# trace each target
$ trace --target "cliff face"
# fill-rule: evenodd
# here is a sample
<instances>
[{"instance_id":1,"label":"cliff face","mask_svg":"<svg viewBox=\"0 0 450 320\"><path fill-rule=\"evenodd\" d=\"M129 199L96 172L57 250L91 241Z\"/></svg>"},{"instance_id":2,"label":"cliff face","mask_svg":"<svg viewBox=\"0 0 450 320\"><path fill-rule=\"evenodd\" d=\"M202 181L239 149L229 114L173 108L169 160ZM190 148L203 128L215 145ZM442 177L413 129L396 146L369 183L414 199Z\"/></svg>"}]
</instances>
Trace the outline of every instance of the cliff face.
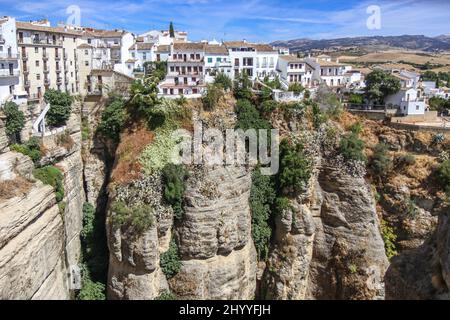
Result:
<instances>
[{"instance_id":1,"label":"cliff face","mask_svg":"<svg viewBox=\"0 0 450 320\"><path fill-rule=\"evenodd\" d=\"M108 236L111 255L110 262L108 296L114 299L153 299L165 290L170 289L181 298L204 299L251 299L254 295L256 283L256 254L251 237L250 209L248 201L251 181L250 173L245 170L220 167L209 170L198 170L192 173L187 185L185 211L182 221L176 224L172 235L173 215L172 208L162 205L160 176L154 176L140 180L120 193L127 193L128 199L151 197L153 205L160 208L157 213L157 223L142 235L138 236L126 230L114 229L110 222ZM176 239L181 257L181 271L168 282L160 267L160 254L167 251L172 236Z\"/></svg>"},{"instance_id":2,"label":"cliff face","mask_svg":"<svg viewBox=\"0 0 450 320\"><path fill-rule=\"evenodd\" d=\"M82 226L82 206L84 202L84 193L82 179L82 165L80 147L81 142L79 114L76 107L68 125L68 129L72 143L68 148L58 146L53 138L46 138L46 156L42 160L44 165L51 159L55 166L62 170L65 193L63 201L66 205L62 213L57 203L53 188L33 179L32 175L33 165L31 159L21 154L9 151L6 147L0 157L0 181L16 181L15 194L0 202L0 299L68 299L72 297L68 276L72 266L78 265L80 250L79 234ZM0 136L5 134L1 131Z\"/></svg>"},{"instance_id":3,"label":"cliff face","mask_svg":"<svg viewBox=\"0 0 450 320\"><path fill-rule=\"evenodd\" d=\"M277 219L276 230L276 244L268 262L263 282L263 296L272 299L379 299L384 297L383 276L388 264L379 230L379 225L372 193L369 186L362 177L352 176L336 166L322 164L318 169L317 176L312 179L310 189L292 202L292 209L285 211L281 217Z\"/></svg>"}]
</instances>

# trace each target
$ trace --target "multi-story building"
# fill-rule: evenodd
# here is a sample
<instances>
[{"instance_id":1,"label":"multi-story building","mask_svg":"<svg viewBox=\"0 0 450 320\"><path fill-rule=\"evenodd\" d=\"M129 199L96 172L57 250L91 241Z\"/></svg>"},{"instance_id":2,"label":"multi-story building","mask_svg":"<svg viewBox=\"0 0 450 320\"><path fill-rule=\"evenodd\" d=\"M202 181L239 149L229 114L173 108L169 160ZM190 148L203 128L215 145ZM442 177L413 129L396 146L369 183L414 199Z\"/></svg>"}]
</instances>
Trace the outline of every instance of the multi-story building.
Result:
<instances>
[{"instance_id":1,"label":"multi-story building","mask_svg":"<svg viewBox=\"0 0 450 320\"><path fill-rule=\"evenodd\" d=\"M205 43L174 43L171 47L171 53L168 62L168 72L165 80L160 86L160 93L165 96L196 96L201 94L205 91L204 71Z\"/></svg>"},{"instance_id":2,"label":"multi-story building","mask_svg":"<svg viewBox=\"0 0 450 320\"><path fill-rule=\"evenodd\" d=\"M313 84L313 79L314 67L310 65L307 61L292 55L283 55L279 57L277 70L279 73L281 81L287 83L287 85L294 83L298 83L305 87L311 87Z\"/></svg>"},{"instance_id":3,"label":"multi-story building","mask_svg":"<svg viewBox=\"0 0 450 320\"><path fill-rule=\"evenodd\" d=\"M174 43L175 42L187 42L188 40L188 36L187 32L181 31L175 31L174 33L175 37L174 38L170 37L170 32L167 30L161 30L163 31L156 30L152 30L138 36L138 39L142 40L144 42L151 43L155 43L159 45L170 45Z\"/></svg>"},{"instance_id":4,"label":"multi-story building","mask_svg":"<svg viewBox=\"0 0 450 320\"><path fill-rule=\"evenodd\" d=\"M47 20L33 22L16 22L18 48L20 53L21 75L24 87L28 95L28 100L38 102L41 100L45 91L51 88L74 94L80 93L79 85L77 48L81 37L81 32L62 27L51 27Z\"/></svg>"},{"instance_id":5,"label":"multi-story building","mask_svg":"<svg viewBox=\"0 0 450 320\"><path fill-rule=\"evenodd\" d=\"M231 78L232 76L232 67L231 62L227 48L223 45L219 44L205 44L205 57L204 61L205 73L205 81L208 83L214 82L214 78L217 73L223 73Z\"/></svg>"},{"instance_id":6,"label":"multi-story building","mask_svg":"<svg viewBox=\"0 0 450 320\"><path fill-rule=\"evenodd\" d=\"M24 94L20 76L20 68L16 35L16 22L14 18L6 17L0 19L0 106L7 101L13 101L17 103L22 102Z\"/></svg>"},{"instance_id":7,"label":"multi-story building","mask_svg":"<svg viewBox=\"0 0 450 320\"><path fill-rule=\"evenodd\" d=\"M253 80L259 78L261 79L267 76L273 77L277 74L276 69L278 57L279 56L278 51L267 45L250 43L244 40L242 41L238 41L224 42L224 45L227 47L232 65L232 77L235 78L241 73L245 73Z\"/></svg>"},{"instance_id":8,"label":"multi-story building","mask_svg":"<svg viewBox=\"0 0 450 320\"><path fill-rule=\"evenodd\" d=\"M83 33L83 42L91 45L92 57L92 69L101 70L105 69L109 70L111 69L130 76L133 73L128 68L126 63L131 57L129 49L134 43L134 37L132 33L122 30L103 30L88 28L84 28Z\"/></svg>"}]
</instances>

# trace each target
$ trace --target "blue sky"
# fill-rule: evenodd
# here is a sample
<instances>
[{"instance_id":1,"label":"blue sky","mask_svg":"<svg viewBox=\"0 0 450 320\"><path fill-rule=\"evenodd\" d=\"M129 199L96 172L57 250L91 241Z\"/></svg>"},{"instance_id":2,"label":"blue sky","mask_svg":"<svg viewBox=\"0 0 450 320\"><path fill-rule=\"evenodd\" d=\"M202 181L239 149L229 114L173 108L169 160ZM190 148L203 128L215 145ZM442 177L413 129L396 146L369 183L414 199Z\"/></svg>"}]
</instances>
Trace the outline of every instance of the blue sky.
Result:
<instances>
[{"instance_id":1,"label":"blue sky","mask_svg":"<svg viewBox=\"0 0 450 320\"><path fill-rule=\"evenodd\" d=\"M173 21L177 29L188 31L191 40L212 39L222 40L241 39L263 42L301 38L324 39L350 36L420 34L431 36L450 33L450 0L398 0L394 1L380 0L359 1L351 0L344 1L316 0L311 1L293 0L276 1L272 0L150 0L58 0L22 1L0 0L0 14L14 16L21 20L46 18L54 23L67 20L66 8L75 4L81 8L81 25L102 28L123 28L136 33L141 33L151 29L167 29L169 21ZM381 30L370 30L365 26L369 15L366 11L370 5L378 5L381 10Z\"/></svg>"}]
</instances>

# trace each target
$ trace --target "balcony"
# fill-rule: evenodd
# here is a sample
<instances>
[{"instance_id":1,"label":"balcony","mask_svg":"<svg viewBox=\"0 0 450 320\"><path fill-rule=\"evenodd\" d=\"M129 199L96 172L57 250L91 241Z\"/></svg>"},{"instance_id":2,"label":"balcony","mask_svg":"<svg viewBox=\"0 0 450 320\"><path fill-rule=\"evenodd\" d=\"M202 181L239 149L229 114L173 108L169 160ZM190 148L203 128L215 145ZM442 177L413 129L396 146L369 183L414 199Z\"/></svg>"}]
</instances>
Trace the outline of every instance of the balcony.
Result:
<instances>
[{"instance_id":1,"label":"balcony","mask_svg":"<svg viewBox=\"0 0 450 320\"><path fill-rule=\"evenodd\" d=\"M19 39L19 44L23 44L38 45L57 46L62 46L63 44L61 40L45 39L41 39L35 38L30 41L26 41L29 39Z\"/></svg>"},{"instance_id":2,"label":"balcony","mask_svg":"<svg viewBox=\"0 0 450 320\"><path fill-rule=\"evenodd\" d=\"M28 59L28 54L26 53L22 53L22 59L23 61L27 61Z\"/></svg>"},{"instance_id":3,"label":"balcony","mask_svg":"<svg viewBox=\"0 0 450 320\"><path fill-rule=\"evenodd\" d=\"M44 79L44 85L49 86L51 82L50 83L50 79Z\"/></svg>"},{"instance_id":4,"label":"balcony","mask_svg":"<svg viewBox=\"0 0 450 320\"><path fill-rule=\"evenodd\" d=\"M5 40L1 34L0 37L0 44L5 44Z\"/></svg>"},{"instance_id":5,"label":"balcony","mask_svg":"<svg viewBox=\"0 0 450 320\"><path fill-rule=\"evenodd\" d=\"M60 67L56 69L56 73L58 73L58 74L62 72L61 68Z\"/></svg>"},{"instance_id":6,"label":"balcony","mask_svg":"<svg viewBox=\"0 0 450 320\"><path fill-rule=\"evenodd\" d=\"M61 59L61 54L60 56L59 54L55 56L55 60L58 61L62 60Z\"/></svg>"},{"instance_id":7,"label":"balcony","mask_svg":"<svg viewBox=\"0 0 450 320\"><path fill-rule=\"evenodd\" d=\"M66 77L64 81L65 85L68 85L69 83L69 79L67 78Z\"/></svg>"},{"instance_id":8,"label":"balcony","mask_svg":"<svg viewBox=\"0 0 450 320\"><path fill-rule=\"evenodd\" d=\"M28 101L40 101L42 99L42 95L40 94L30 94L28 98Z\"/></svg>"},{"instance_id":9,"label":"balcony","mask_svg":"<svg viewBox=\"0 0 450 320\"><path fill-rule=\"evenodd\" d=\"M19 77L19 72L18 70L14 70L0 69L0 78L6 78Z\"/></svg>"},{"instance_id":10,"label":"balcony","mask_svg":"<svg viewBox=\"0 0 450 320\"><path fill-rule=\"evenodd\" d=\"M24 69L23 72L24 75L28 75L30 71L28 69Z\"/></svg>"},{"instance_id":11,"label":"balcony","mask_svg":"<svg viewBox=\"0 0 450 320\"><path fill-rule=\"evenodd\" d=\"M47 66L48 67L44 66L44 68L43 72L48 74L50 72L50 68Z\"/></svg>"},{"instance_id":12,"label":"balcony","mask_svg":"<svg viewBox=\"0 0 450 320\"><path fill-rule=\"evenodd\" d=\"M26 88L30 87L31 83L30 84L30 80L26 80L24 81L24 85Z\"/></svg>"},{"instance_id":13,"label":"balcony","mask_svg":"<svg viewBox=\"0 0 450 320\"><path fill-rule=\"evenodd\" d=\"M58 79L57 77L57 84L60 85L62 84L63 80L60 76Z\"/></svg>"},{"instance_id":14,"label":"balcony","mask_svg":"<svg viewBox=\"0 0 450 320\"><path fill-rule=\"evenodd\" d=\"M19 56L18 54L4 53L0 53L0 60L18 60Z\"/></svg>"},{"instance_id":15,"label":"balcony","mask_svg":"<svg viewBox=\"0 0 450 320\"><path fill-rule=\"evenodd\" d=\"M49 57L48 53L43 53L43 61L48 61Z\"/></svg>"},{"instance_id":16,"label":"balcony","mask_svg":"<svg viewBox=\"0 0 450 320\"><path fill-rule=\"evenodd\" d=\"M64 53L63 55L63 59L66 60L68 59L68 57L67 53Z\"/></svg>"}]
</instances>

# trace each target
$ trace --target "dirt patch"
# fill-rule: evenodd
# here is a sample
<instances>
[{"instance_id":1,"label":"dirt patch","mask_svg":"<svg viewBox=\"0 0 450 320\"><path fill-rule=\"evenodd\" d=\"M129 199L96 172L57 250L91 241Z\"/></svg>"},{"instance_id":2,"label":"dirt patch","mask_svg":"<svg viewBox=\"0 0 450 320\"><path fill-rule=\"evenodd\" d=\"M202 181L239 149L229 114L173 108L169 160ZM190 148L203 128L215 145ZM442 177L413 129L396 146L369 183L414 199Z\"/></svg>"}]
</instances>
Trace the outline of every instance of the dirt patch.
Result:
<instances>
[{"instance_id":1,"label":"dirt patch","mask_svg":"<svg viewBox=\"0 0 450 320\"><path fill-rule=\"evenodd\" d=\"M122 133L121 141L116 151L116 163L112 173L112 182L119 184L127 184L135 179L139 178L142 169L138 158L147 145L151 143L154 138L154 134L148 130L146 124L141 122Z\"/></svg>"},{"instance_id":2,"label":"dirt patch","mask_svg":"<svg viewBox=\"0 0 450 320\"><path fill-rule=\"evenodd\" d=\"M8 200L15 197L24 196L28 193L31 188L32 183L26 179L22 177L16 177L15 179L11 180L0 181L0 200Z\"/></svg>"}]
</instances>

